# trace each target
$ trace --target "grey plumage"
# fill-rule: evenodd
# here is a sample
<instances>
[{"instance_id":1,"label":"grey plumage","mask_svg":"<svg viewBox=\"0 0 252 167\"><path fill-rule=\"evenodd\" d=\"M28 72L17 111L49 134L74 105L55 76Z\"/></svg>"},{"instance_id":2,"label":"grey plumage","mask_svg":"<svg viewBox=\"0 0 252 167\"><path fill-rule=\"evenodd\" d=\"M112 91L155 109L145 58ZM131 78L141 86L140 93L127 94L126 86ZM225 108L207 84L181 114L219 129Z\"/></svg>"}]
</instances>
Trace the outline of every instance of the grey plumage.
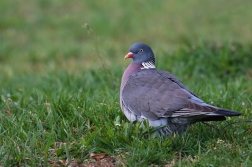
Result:
<instances>
[{"instance_id":1,"label":"grey plumage","mask_svg":"<svg viewBox=\"0 0 252 167\"><path fill-rule=\"evenodd\" d=\"M185 131L189 127L187 126L200 121L218 121L225 120L225 116L237 116L241 114L238 112L219 108L208 104L204 102L182 84L175 76L168 72L164 71L159 71L155 69L155 59L154 54L150 47L143 43L136 43L131 46L130 51L124 58L132 58L133 60L123 74L120 92L120 102L122 110L127 118L131 121L141 121L144 119L148 119L150 126L157 127L161 126L157 131L158 134L163 136L175 133L181 133Z\"/></svg>"}]
</instances>

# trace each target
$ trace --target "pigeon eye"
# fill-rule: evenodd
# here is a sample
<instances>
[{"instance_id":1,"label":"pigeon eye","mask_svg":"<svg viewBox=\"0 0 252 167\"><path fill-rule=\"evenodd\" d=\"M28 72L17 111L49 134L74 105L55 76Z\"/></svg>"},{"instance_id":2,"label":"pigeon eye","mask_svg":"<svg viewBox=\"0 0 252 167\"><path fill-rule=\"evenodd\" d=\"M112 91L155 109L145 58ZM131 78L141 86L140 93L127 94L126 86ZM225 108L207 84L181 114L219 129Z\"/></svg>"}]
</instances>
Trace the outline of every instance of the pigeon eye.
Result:
<instances>
[{"instance_id":1,"label":"pigeon eye","mask_svg":"<svg viewBox=\"0 0 252 167\"><path fill-rule=\"evenodd\" d=\"M140 49L140 52L143 52L143 49Z\"/></svg>"}]
</instances>

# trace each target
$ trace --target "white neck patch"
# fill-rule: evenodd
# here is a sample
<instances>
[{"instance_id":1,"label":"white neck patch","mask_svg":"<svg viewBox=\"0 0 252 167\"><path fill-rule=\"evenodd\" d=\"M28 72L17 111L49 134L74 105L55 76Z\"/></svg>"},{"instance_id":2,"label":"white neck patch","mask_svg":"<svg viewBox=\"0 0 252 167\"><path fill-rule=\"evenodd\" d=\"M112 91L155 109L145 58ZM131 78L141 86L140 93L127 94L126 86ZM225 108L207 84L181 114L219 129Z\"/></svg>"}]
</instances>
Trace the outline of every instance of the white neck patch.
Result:
<instances>
[{"instance_id":1,"label":"white neck patch","mask_svg":"<svg viewBox=\"0 0 252 167\"><path fill-rule=\"evenodd\" d=\"M147 62L143 62L142 65L143 67L140 69L145 69L156 68L154 63L151 61Z\"/></svg>"}]
</instances>

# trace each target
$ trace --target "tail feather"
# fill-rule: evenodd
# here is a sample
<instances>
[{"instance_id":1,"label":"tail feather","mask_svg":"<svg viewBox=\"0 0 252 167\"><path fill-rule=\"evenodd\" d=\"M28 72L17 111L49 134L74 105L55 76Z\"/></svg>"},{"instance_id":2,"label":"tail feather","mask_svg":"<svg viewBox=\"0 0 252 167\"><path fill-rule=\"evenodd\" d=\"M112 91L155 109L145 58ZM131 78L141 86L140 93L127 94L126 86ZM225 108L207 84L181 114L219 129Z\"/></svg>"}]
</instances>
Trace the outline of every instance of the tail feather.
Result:
<instances>
[{"instance_id":1,"label":"tail feather","mask_svg":"<svg viewBox=\"0 0 252 167\"><path fill-rule=\"evenodd\" d=\"M222 121L226 120L225 116L211 116L203 118L199 121Z\"/></svg>"},{"instance_id":2,"label":"tail feather","mask_svg":"<svg viewBox=\"0 0 252 167\"><path fill-rule=\"evenodd\" d=\"M213 113L220 115L221 116L238 116L242 114L236 111L229 110L223 109L219 109Z\"/></svg>"},{"instance_id":3,"label":"tail feather","mask_svg":"<svg viewBox=\"0 0 252 167\"><path fill-rule=\"evenodd\" d=\"M204 117L199 121L223 121L227 119L224 117L228 116L230 117L233 116L238 116L242 114L236 111L229 110L220 108L218 108L218 110L213 112L206 117Z\"/></svg>"}]
</instances>

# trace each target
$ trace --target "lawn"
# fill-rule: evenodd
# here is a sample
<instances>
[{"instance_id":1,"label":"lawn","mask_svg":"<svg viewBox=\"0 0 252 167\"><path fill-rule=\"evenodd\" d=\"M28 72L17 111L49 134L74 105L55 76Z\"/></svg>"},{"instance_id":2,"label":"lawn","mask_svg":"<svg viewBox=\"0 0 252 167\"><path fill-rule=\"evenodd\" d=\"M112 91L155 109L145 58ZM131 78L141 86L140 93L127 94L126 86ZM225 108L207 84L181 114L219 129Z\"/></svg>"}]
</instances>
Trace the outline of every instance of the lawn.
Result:
<instances>
[{"instance_id":1,"label":"lawn","mask_svg":"<svg viewBox=\"0 0 252 167\"><path fill-rule=\"evenodd\" d=\"M233 0L209 1L192 0L184 1L142 1L90 1L45 0L41 1L26 0L22 1L14 1L1 0L0 5L0 157L0 166L72 166L76 165L83 166L205 166L213 167L222 166L252 166L252 97L252 18L251 1L245 0L241 2ZM152 129L142 129L139 123L131 124L121 112L119 101L119 90L121 77L124 70L131 61L123 59L131 44L140 41L150 44L156 55L157 69L170 71L175 75L191 90L205 101L217 106L242 112L242 116L230 118L223 122L199 123L192 125L188 131L182 135L174 135L164 138L155 138L148 135Z\"/></svg>"}]
</instances>

